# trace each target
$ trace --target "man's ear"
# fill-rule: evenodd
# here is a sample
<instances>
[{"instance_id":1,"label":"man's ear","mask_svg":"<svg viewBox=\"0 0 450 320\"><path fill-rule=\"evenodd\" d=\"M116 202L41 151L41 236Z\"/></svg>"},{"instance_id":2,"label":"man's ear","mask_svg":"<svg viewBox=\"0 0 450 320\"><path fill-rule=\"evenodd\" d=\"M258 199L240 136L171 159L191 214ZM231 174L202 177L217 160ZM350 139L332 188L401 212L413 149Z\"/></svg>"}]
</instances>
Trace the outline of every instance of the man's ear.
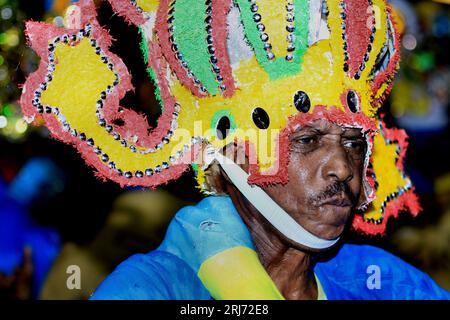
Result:
<instances>
[{"instance_id":1,"label":"man's ear","mask_svg":"<svg viewBox=\"0 0 450 320\"><path fill-rule=\"evenodd\" d=\"M220 172L220 173L222 177L227 183L232 184L232 181L231 180L223 169L220 165L221 164L218 164Z\"/></svg>"},{"instance_id":2,"label":"man's ear","mask_svg":"<svg viewBox=\"0 0 450 320\"><path fill-rule=\"evenodd\" d=\"M238 165L247 173L249 172L249 159L245 152L245 147L241 144L232 143L226 146L225 146L222 152L224 155Z\"/></svg>"},{"instance_id":3,"label":"man's ear","mask_svg":"<svg viewBox=\"0 0 450 320\"><path fill-rule=\"evenodd\" d=\"M226 157L230 159L239 166L246 172L248 173L249 164L249 160L242 145L236 145L235 143L231 143L223 148L222 152ZM220 164L216 162L212 165L217 165L220 174L215 174L214 179L214 183L216 187L221 189L225 192L225 186L222 184L225 183L234 184L220 165ZM215 171L214 169L211 171Z\"/></svg>"}]
</instances>

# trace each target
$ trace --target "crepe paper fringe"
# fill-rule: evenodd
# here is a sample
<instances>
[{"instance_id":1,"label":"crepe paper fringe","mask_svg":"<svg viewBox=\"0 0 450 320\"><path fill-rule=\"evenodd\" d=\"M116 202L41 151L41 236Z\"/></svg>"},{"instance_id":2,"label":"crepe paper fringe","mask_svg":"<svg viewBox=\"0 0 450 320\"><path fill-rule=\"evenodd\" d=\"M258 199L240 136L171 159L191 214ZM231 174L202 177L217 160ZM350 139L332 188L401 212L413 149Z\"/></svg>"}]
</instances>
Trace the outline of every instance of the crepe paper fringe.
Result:
<instances>
[{"instance_id":1,"label":"crepe paper fringe","mask_svg":"<svg viewBox=\"0 0 450 320\"><path fill-rule=\"evenodd\" d=\"M151 131L151 136L155 135L154 141L158 143L162 140L164 136L171 128L172 113L176 111L175 106L177 103L176 99L172 96L170 92L168 80L166 76L167 63L162 54L161 47L157 44L153 42L148 42L148 54L149 52L148 67L154 72L150 74L154 80L155 86L158 90L157 98L162 100L161 104L163 107L163 111L158 120L158 124L157 128ZM180 111L184 113L184 110Z\"/></svg>"},{"instance_id":2,"label":"crepe paper fringe","mask_svg":"<svg viewBox=\"0 0 450 320\"><path fill-rule=\"evenodd\" d=\"M139 27L139 33L141 38L140 45L140 50L142 54L144 61L145 64L147 65L149 62L149 54L148 50L147 41L145 33L145 30L141 27Z\"/></svg>"},{"instance_id":3,"label":"crepe paper fringe","mask_svg":"<svg viewBox=\"0 0 450 320\"><path fill-rule=\"evenodd\" d=\"M160 107L160 110L163 111L164 107L159 87L157 83L156 75L153 69L150 67L147 67L147 73L154 86L155 90L155 94L156 100L157 100ZM144 63L148 66L149 64L149 57L148 46L147 41L145 35L145 31L141 28L139 28L140 33L141 35L141 39L140 48L143 55L144 61Z\"/></svg>"},{"instance_id":4,"label":"crepe paper fringe","mask_svg":"<svg viewBox=\"0 0 450 320\"><path fill-rule=\"evenodd\" d=\"M76 3L76 5L81 9L80 20L80 25L83 26L91 22L92 21L96 20L97 13L94 1L90 0L81 0Z\"/></svg>"},{"instance_id":5,"label":"crepe paper fringe","mask_svg":"<svg viewBox=\"0 0 450 320\"><path fill-rule=\"evenodd\" d=\"M59 120L52 114L39 114L32 103L34 93L44 80L47 73L48 63L48 44L50 39L67 34L76 34L79 30L70 30L58 28L50 24L34 22L27 22L26 27L27 40L32 47L41 57L41 61L38 70L29 76L23 87L23 94L21 98L21 103L24 114L29 120L34 120L38 115L43 118L53 137L69 144L74 145L88 165L96 169L98 177L111 179L123 186L144 186L153 188L159 185L178 178L184 172L189 169L189 164L199 151L198 145L191 146L190 151L186 153L174 164L160 173L149 177L145 176L141 178L136 177L128 178L109 168L94 151L92 147L73 136L68 132L64 130ZM175 100L169 95L167 82L162 81L166 88L161 92L166 96L167 108L160 119L160 125L151 132L151 136L147 136L148 124L144 124L145 118L130 110L120 110L119 103L127 91L132 90L131 79L126 67L120 58L112 53L108 49L111 45L111 38L106 30L100 27L95 17L95 9L92 2L86 0L79 3L84 23L89 22L92 26L91 37L95 39L98 45L113 64L115 69L120 74L120 82L107 97L103 108L105 119L111 122L116 119L124 119L125 125L116 128L124 137L131 138L131 136L137 135L141 144L154 145L160 141L170 127L171 115L174 110ZM159 66L161 61L152 58L152 65L159 68L158 81L166 78L162 73L164 69ZM156 58L159 51L157 46L152 46L152 52Z\"/></svg>"},{"instance_id":6,"label":"crepe paper fringe","mask_svg":"<svg viewBox=\"0 0 450 320\"><path fill-rule=\"evenodd\" d=\"M389 95L392 90L394 84L393 80L386 80L387 85L388 83L387 87L381 94L378 98L372 98L372 102L371 105L375 108L377 109L381 107L384 102Z\"/></svg>"},{"instance_id":7,"label":"crepe paper fringe","mask_svg":"<svg viewBox=\"0 0 450 320\"><path fill-rule=\"evenodd\" d=\"M391 217L397 218L400 212L407 211L413 216L417 216L422 209L418 198L414 191L414 187L412 186L396 198L388 202L384 208L382 221L379 225L365 220L362 214L356 214L352 224L352 228L367 235L384 235L387 224ZM409 180L405 175L404 170L404 160L406 155L408 144L408 135L404 130L395 128L387 128L383 121L384 114L380 114L380 118L381 131L386 141L397 143L398 158L396 162L397 168L401 171L405 178ZM371 179L376 180L376 177Z\"/></svg>"},{"instance_id":8,"label":"crepe paper fringe","mask_svg":"<svg viewBox=\"0 0 450 320\"><path fill-rule=\"evenodd\" d=\"M139 26L144 25L147 19L144 14L144 13L139 11L138 7L131 2L133 1L127 0L108 0L112 7L114 11L119 15L124 18L127 23L132 24Z\"/></svg>"},{"instance_id":9,"label":"crepe paper fringe","mask_svg":"<svg viewBox=\"0 0 450 320\"><path fill-rule=\"evenodd\" d=\"M396 164L400 171L404 172L404 161L406 154L409 142L408 141L409 138L405 130L396 128L387 128L383 121L384 115L385 114L381 114L382 132L385 138L390 141L394 141L398 144L399 148L399 156Z\"/></svg>"},{"instance_id":10,"label":"crepe paper fringe","mask_svg":"<svg viewBox=\"0 0 450 320\"><path fill-rule=\"evenodd\" d=\"M396 73L399 68L400 64L400 35L398 31L397 23L392 12L392 8L385 0L388 14L392 23L394 35L394 45L395 51L394 55L390 60L388 65L386 69L378 74L371 84L372 95L373 101L372 105L375 107L379 107L383 103L390 92L392 88L392 82ZM389 86L378 99L377 94L383 83L389 83Z\"/></svg>"},{"instance_id":11,"label":"crepe paper fringe","mask_svg":"<svg viewBox=\"0 0 450 320\"><path fill-rule=\"evenodd\" d=\"M374 236L377 235L385 235L387 224L390 219L399 217L400 212L404 211L408 211L411 215L415 217L422 210L417 196L414 192L414 188L412 188L405 192L399 197L390 201L386 206L384 210L384 215L381 223L377 224L366 222L361 214L355 214L352 224L352 229L362 234Z\"/></svg>"},{"instance_id":12,"label":"crepe paper fringe","mask_svg":"<svg viewBox=\"0 0 450 320\"><path fill-rule=\"evenodd\" d=\"M293 62L301 66L302 61L304 55L308 49L309 45L308 41L309 33L309 23L310 19L309 2L315 0L293 0L296 8L295 19L295 29L294 33L295 37L295 45L294 58Z\"/></svg>"},{"instance_id":13,"label":"crepe paper fringe","mask_svg":"<svg viewBox=\"0 0 450 320\"><path fill-rule=\"evenodd\" d=\"M196 78L200 80L202 84L210 94L214 95L218 93L218 83L215 78L214 73L211 68L210 57L208 50L206 39L208 34L205 28L208 25L205 23L206 13L206 6L204 1L177 0L175 1L173 17L174 21L172 25L174 29L173 32L174 41L183 57L182 59L187 63L189 69ZM220 27L226 28L226 24ZM166 16L167 20L170 16Z\"/></svg>"},{"instance_id":14,"label":"crepe paper fringe","mask_svg":"<svg viewBox=\"0 0 450 320\"><path fill-rule=\"evenodd\" d=\"M25 25L25 35L27 40L27 44L41 57L41 61L36 71L28 76L27 80L23 85L22 94L20 100L21 107L25 118L30 122L34 121L40 115L32 104L35 89L38 88L43 81L47 72L49 62L48 61L48 39L56 37L61 33L61 29L55 26L39 22L27 22Z\"/></svg>"},{"instance_id":15,"label":"crepe paper fringe","mask_svg":"<svg viewBox=\"0 0 450 320\"><path fill-rule=\"evenodd\" d=\"M346 17L345 21L346 27L346 32L351 36L347 39L349 60L348 61L350 77L354 77L356 73L359 69L361 64L364 63L364 55L366 54L369 43L370 45L371 28L368 27L368 23L374 16L368 12L371 7L368 0L348 0L345 2L346 6Z\"/></svg>"},{"instance_id":16,"label":"crepe paper fringe","mask_svg":"<svg viewBox=\"0 0 450 320\"><path fill-rule=\"evenodd\" d=\"M295 28L294 32L296 39L295 41L296 49L293 54L294 59L291 61L286 61L286 56L278 57L271 59L268 58L268 53L264 48L264 42L261 40L257 25L253 18L253 13L251 10L251 2L244 0L233 0L239 5L242 23L243 21L244 30L248 44L254 50L258 63L268 74L271 79L275 80L286 76L293 75L301 71L302 58L308 48L309 20L309 2L306 0L295 0ZM286 23L284 16L281 22ZM260 22L264 23L264 16ZM269 40L271 35L269 34Z\"/></svg>"}]
</instances>

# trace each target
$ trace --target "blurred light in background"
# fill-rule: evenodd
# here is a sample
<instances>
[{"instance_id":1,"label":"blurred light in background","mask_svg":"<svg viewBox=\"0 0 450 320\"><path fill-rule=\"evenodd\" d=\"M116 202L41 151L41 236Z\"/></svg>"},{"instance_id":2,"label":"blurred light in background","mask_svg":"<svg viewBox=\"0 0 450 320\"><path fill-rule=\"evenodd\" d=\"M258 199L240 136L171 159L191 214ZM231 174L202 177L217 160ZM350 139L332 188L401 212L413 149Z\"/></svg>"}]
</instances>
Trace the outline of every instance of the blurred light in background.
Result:
<instances>
[{"instance_id":1,"label":"blurred light in background","mask_svg":"<svg viewBox=\"0 0 450 320\"><path fill-rule=\"evenodd\" d=\"M0 129L2 129L6 127L8 123L8 122L6 117L2 115L1 117L0 115Z\"/></svg>"},{"instance_id":2,"label":"blurred light in background","mask_svg":"<svg viewBox=\"0 0 450 320\"><path fill-rule=\"evenodd\" d=\"M6 7L1 10L1 16L3 20L8 20L12 17L13 13L12 9L10 7Z\"/></svg>"},{"instance_id":3,"label":"blurred light in background","mask_svg":"<svg viewBox=\"0 0 450 320\"><path fill-rule=\"evenodd\" d=\"M25 133L28 127L28 124L22 119L17 119L16 121L15 128L16 132L20 135Z\"/></svg>"},{"instance_id":4,"label":"blurred light in background","mask_svg":"<svg viewBox=\"0 0 450 320\"><path fill-rule=\"evenodd\" d=\"M417 41L416 37L412 34L406 34L403 38L402 40L402 44L404 48L411 51L415 49L417 46Z\"/></svg>"},{"instance_id":5,"label":"blurred light in background","mask_svg":"<svg viewBox=\"0 0 450 320\"><path fill-rule=\"evenodd\" d=\"M63 17L59 16L55 17L53 20L53 24L57 26L58 27L63 27L64 25L64 21Z\"/></svg>"}]
</instances>

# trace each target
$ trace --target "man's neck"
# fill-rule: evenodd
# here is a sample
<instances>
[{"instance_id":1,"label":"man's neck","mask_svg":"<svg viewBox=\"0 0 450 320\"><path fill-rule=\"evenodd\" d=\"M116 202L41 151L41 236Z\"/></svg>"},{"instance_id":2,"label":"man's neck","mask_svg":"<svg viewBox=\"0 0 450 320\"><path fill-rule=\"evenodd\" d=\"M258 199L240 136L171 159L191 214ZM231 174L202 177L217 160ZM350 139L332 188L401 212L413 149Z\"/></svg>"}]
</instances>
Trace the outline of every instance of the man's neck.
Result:
<instances>
[{"instance_id":1,"label":"man's neck","mask_svg":"<svg viewBox=\"0 0 450 320\"><path fill-rule=\"evenodd\" d=\"M291 246L285 241L281 237L256 209L247 201L243 197L234 187L228 191L238 212L249 229L260 260L265 269L283 296L287 299L317 299L318 292L313 270L314 264L314 258L310 253L300 250Z\"/></svg>"},{"instance_id":2,"label":"man's neck","mask_svg":"<svg viewBox=\"0 0 450 320\"><path fill-rule=\"evenodd\" d=\"M289 300L308 299L317 299L318 292L313 270L314 262L313 257L309 254L292 247L285 245L275 245L267 246L267 240L260 240L259 233L255 233L250 226L249 228L251 233L260 259L264 267L284 297Z\"/></svg>"}]
</instances>

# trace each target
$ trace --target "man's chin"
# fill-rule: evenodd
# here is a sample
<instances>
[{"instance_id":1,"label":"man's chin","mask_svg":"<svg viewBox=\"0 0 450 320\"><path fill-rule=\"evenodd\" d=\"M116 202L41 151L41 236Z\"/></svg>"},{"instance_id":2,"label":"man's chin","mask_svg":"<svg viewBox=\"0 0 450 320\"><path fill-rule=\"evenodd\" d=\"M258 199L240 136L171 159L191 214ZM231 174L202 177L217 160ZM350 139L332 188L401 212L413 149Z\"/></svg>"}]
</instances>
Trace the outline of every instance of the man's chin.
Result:
<instances>
[{"instance_id":1,"label":"man's chin","mask_svg":"<svg viewBox=\"0 0 450 320\"><path fill-rule=\"evenodd\" d=\"M334 240L340 237L343 233L345 229L345 225L336 226L324 225L320 228L322 229L317 232L315 232L316 236L325 240Z\"/></svg>"},{"instance_id":2,"label":"man's chin","mask_svg":"<svg viewBox=\"0 0 450 320\"><path fill-rule=\"evenodd\" d=\"M289 239L287 239L287 243L288 242L290 247L294 248L300 251L312 253L318 253L325 252L333 248L337 243L330 247L326 248L319 249L317 248L311 248L303 244L298 243L293 241Z\"/></svg>"},{"instance_id":3,"label":"man's chin","mask_svg":"<svg viewBox=\"0 0 450 320\"><path fill-rule=\"evenodd\" d=\"M315 230L311 230L304 228L312 234L324 240L334 240L340 237L343 233L345 229L345 225L339 226L321 225L317 225ZM308 252L324 252L336 246L339 241L331 247L320 249L315 248L311 248L301 243L292 240L282 235L282 236L285 241L290 247L295 248L301 251Z\"/></svg>"},{"instance_id":4,"label":"man's chin","mask_svg":"<svg viewBox=\"0 0 450 320\"><path fill-rule=\"evenodd\" d=\"M306 229L317 237L328 240L333 240L341 236L345 229L351 217L352 213L352 207L345 207L327 206L328 205L321 207L316 216L316 220L309 225L304 225L305 229Z\"/></svg>"}]
</instances>

